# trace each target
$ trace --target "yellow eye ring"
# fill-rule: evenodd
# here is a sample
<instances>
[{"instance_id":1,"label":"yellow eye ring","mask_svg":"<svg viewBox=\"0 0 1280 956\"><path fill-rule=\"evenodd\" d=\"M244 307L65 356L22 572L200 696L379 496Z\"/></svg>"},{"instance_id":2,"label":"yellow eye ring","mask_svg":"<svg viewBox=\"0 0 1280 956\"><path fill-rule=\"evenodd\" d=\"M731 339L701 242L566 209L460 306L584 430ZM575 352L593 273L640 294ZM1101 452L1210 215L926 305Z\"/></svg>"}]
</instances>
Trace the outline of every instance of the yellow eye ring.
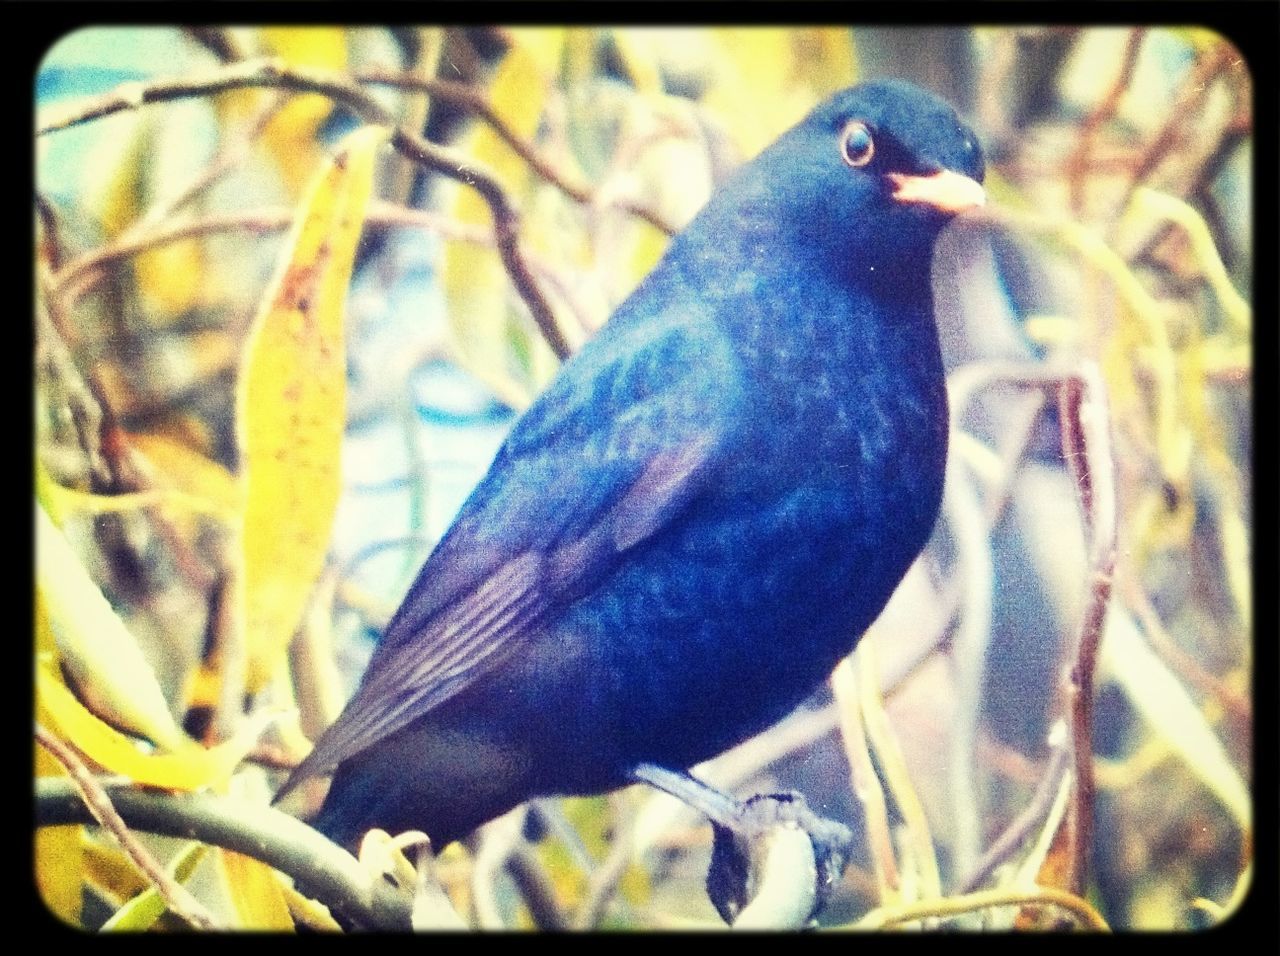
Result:
<instances>
[{"instance_id":1,"label":"yellow eye ring","mask_svg":"<svg viewBox=\"0 0 1280 956\"><path fill-rule=\"evenodd\" d=\"M860 168L869 164L874 156L875 148L870 128L864 123L860 121L852 121L845 126L840 137L840 148L843 159L850 167Z\"/></svg>"}]
</instances>

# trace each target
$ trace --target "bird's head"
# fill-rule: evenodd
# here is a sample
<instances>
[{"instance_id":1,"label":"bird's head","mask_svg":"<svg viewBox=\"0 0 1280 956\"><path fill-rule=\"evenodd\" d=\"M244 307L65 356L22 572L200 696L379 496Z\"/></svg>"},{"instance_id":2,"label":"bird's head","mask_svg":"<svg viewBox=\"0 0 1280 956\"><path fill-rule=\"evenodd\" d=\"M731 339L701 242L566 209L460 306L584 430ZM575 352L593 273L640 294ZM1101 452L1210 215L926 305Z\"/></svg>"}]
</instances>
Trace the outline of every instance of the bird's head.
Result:
<instances>
[{"instance_id":1,"label":"bird's head","mask_svg":"<svg viewBox=\"0 0 1280 956\"><path fill-rule=\"evenodd\" d=\"M850 184L860 193L877 188L886 200L878 204L883 208L899 208L932 217L946 217L984 204L985 195L981 185L985 171L983 156L975 136L947 103L920 89L902 82L881 81L863 84L838 94L814 111L806 122L834 137L836 152L852 177L863 176L865 181Z\"/></svg>"},{"instance_id":2,"label":"bird's head","mask_svg":"<svg viewBox=\"0 0 1280 956\"><path fill-rule=\"evenodd\" d=\"M790 249L802 248L818 257L815 263L863 273L873 269L897 274L905 267L927 269L933 243L944 224L958 212L984 205L984 159L976 138L948 103L919 88L900 81L874 81L858 85L833 95L743 169L738 179L724 190L738 227L755 227L761 236L776 229Z\"/></svg>"}]
</instances>

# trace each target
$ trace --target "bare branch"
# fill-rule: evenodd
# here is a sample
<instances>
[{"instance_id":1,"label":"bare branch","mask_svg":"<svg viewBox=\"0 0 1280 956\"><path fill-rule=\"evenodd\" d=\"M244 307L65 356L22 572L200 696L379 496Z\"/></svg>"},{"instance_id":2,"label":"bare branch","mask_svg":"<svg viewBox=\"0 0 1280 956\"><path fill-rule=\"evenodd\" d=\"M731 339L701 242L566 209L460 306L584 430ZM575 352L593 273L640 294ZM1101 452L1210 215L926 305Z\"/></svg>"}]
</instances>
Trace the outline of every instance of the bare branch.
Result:
<instances>
[{"instance_id":1,"label":"bare branch","mask_svg":"<svg viewBox=\"0 0 1280 956\"><path fill-rule=\"evenodd\" d=\"M197 840L251 856L294 878L305 891L363 927L404 931L410 927L409 899L372 874L352 856L297 819L282 812L247 800L204 794L174 794L146 791L127 783L103 786L120 818L134 829ZM52 826L95 821L77 789L67 780L41 778L36 787L37 826Z\"/></svg>"},{"instance_id":2,"label":"bare branch","mask_svg":"<svg viewBox=\"0 0 1280 956\"><path fill-rule=\"evenodd\" d=\"M1078 634L1069 686L1075 789L1070 818L1072 858L1071 884L1077 895L1085 891L1092 840L1095 785L1093 771L1092 724L1095 668L1114 574L1116 555L1116 534L1114 478L1109 419L1101 373L1092 363L1085 363L1079 374L1064 381L1059 399L1062 410L1064 453L1078 488L1086 525L1091 539L1088 597Z\"/></svg>"},{"instance_id":3,"label":"bare branch","mask_svg":"<svg viewBox=\"0 0 1280 956\"><path fill-rule=\"evenodd\" d=\"M1077 895L1053 888L1036 886L1030 889L991 890L942 899L925 901L908 905L874 910L856 923L852 928L862 930L876 930L905 923L916 922L932 917L941 918L953 917L999 906L1049 906L1069 912L1080 926L1091 930L1105 932L1109 930L1107 923L1092 905Z\"/></svg>"},{"instance_id":4,"label":"bare branch","mask_svg":"<svg viewBox=\"0 0 1280 956\"><path fill-rule=\"evenodd\" d=\"M560 168L531 142L513 129L498 113L487 96L480 90L467 84L373 68L359 71L353 76L358 82L426 93L434 97L473 112L495 132L536 174L575 201L585 205L597 205L599 189L594 189ZM627 200L618 200L616 207L648 223L668 235L675 235L676 228L656 211L646 206Z\"/></svg>"},{"instance_id":5,"label":"bare branch","mask_svg":"<svg viewBox=\"0 0 1280 956\"><path fill-rule=\"evenodd\" d=\"M548 344L562 360L571 351L557 325L553 313L537 285L519 243L519 216L508 193L491 172L459 152L433 144L396 122L395 117L379 101L343 75L331 71L286 66L278 59L258 59L171 80L127 84L110 93L64 109L61 117L40 123L38 136L148 104L200 97L241 88L274 88L325 95L368 122L390 127L392 147L426 168L456 180L476 190L490 208L499 254L513 284L528 308Z\"/></svg>"},{"instance_id":6,"label":"bare branch","mask_svg":"<svg viewBox=\"0 0 1280 956\"><path fill-rule=\"evenodd\" d=\"M155 887L171 911L197 928L209 930L218 929L219 925L213 916L188 890L169 875L164 868L133 834L114 806L106 791L75 752L70 747L38 723L35 728L36 741L67 770L83 804L96 822L112 834L137 867Z\"/></svg>"},{"instance_id":7,"label":"bare branch","mask_svg":"<svg viewBox=\"0 0 1280 956\"><path fill-rule=\"evenodd\" d=\"M1146 28L1138 27L1132 29L1127 39L1120 69L1113 83L1101 101L1087 117L1076 134L1076 148L1066 162L1066 172L1070 189L1071 208L1078 214L1082 212L1084 199L1084 175L1088 171L1090 156L1096 135L1101 126L1116 114L1121 97L1130 85L1146 33Z\"/></svg>"},{"instance_id":8,"label":"bare branch","mask_svg":"<svg viewBox=\"0 0 1280 956\"><path fill-rule=\"evenodd\" d=\"M960 884L960 893L972 893L987 880L1000 866L1009 861L1032 832L1041 825L1048 815L1068 764L1068 749L1064 746L1054 747L1047 767L1032 798L1025 808L991 845L977 862L972 871Z\"/></svg>"}]
</instances>

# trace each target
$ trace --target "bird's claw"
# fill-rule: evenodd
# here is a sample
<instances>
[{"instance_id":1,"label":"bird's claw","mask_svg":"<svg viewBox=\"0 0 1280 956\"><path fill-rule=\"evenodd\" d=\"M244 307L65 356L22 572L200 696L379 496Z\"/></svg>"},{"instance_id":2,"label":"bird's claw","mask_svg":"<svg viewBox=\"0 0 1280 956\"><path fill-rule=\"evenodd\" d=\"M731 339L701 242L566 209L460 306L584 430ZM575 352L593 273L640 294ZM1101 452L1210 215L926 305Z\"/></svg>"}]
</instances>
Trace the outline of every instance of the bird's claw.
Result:
<instances>
[{"instance_id":1,"label":"bird's claw","mask_svg":"<svg viewBox=\"0 0 1280 956\"><path fill-rule=\"evenodd\" d=\"M743 802L732 820L713 820L714 844L707 880L708 895L726 923L733 923L760 889L768 859L768 841L781 828L798 828L808 837L812 850L813 869L808 875L812 883L812 904L804 919L812 918L820 911L832 887L843 872L851 854L854 836L847 826L815 814L799 792L787 792L755 795Z\"/></svg>"}]
</instances>

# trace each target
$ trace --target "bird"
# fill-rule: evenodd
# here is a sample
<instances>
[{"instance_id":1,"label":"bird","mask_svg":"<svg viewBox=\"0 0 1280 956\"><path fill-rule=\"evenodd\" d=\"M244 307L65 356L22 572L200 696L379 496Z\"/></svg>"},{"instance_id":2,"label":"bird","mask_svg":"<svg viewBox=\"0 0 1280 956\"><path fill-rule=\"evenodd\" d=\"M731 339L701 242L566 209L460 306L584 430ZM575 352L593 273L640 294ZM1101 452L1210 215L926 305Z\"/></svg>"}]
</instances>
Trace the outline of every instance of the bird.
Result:
<instances>
[{"instance_id":1,"label":"bird","mask_svg":"<svg viewBox=\"0 0 1280 956\"><path fill-rule=\"evenodd\" d=\"M314 826L335 842L353 848L368 829L424 831L439 848L533 797L604 793L642 779L678 791L690 768L767 728L803 702L855 646L927 542L940 508L948 444L948 405L929 276L935 240L951 217L984 203L984 160L977 138L947 102L907 82L876 79L837 92L734 173L669 245L660 261L515 423L486 472L429 556L377 644L352 700L278 791L277 801L306 778L333 774Z\"/></svg>"}]
</instances>

